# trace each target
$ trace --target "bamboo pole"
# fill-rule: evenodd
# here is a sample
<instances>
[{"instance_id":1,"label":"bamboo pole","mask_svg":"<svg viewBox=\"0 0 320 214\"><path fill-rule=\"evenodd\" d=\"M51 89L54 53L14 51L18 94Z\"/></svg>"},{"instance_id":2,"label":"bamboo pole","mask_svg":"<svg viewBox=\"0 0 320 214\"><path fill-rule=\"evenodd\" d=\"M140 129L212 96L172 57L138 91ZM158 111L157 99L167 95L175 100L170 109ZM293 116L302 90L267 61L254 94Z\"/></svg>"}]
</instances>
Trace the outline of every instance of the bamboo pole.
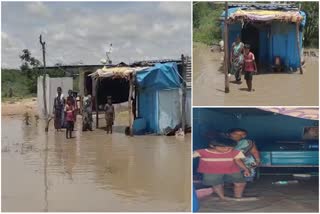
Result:
<instances>
[{"instance_id":1,"label":"bamboo pole","mask_svg":"<svg viewBox=\"0 0 320 214\"><path fill-rule=\"evenodd\" d=\"M130 136L133 136L132 123L133 123L132 120L132 102L131 102L133 87L133 77L131 73L129 76L129 89L128 104L129 120L129 130Z\"/></svg>"},{"instance_id":2,"label":"bamboo pole","mask_svg":"<svg viewBox=\"0 0 320 214\"><path fill-rule=\"evenodd\" d=\"M134 87L134 98L135 96L134 101L135 101L134 104L134 111L133 109L134 119L133 117L134 121L137 117L137 96L138 98L137 93L137 89L135 84Z\"/></svg>"},{"instance_id":3,"label":"bamboo pole","mask_svg":"<svg viewBox=\"0 0 320 214\"><path fill-rule=\"evenodd\" d=\"M301 58L300 43L299 28L299 24L301 23L297 22L296 25L296 36L297 42L298 58L299 62L300 74L303 74L302 64L301 62Z\"/></svg>"},{"instance_id":4,"label":"bamboo pole","mask_svg":"<svg viewBox=\"0 0 320 214\"><path fill-rule=\"evenodd\" d=\"M225 93L229 93L230 89L229 88L229 79L228 75L229 61L229 55L228 38L228 25L227 21L228 15L228 3L226 0L225 5L225 9L224 26L224 61L225 59L224 64L225 82Z\"/></svg>"},{"instance_id":5,"label":"bamboo pole","mask_svg":"<svg viewBox=\"0 0 320 214\"><path fill-rule=\"evenodd\" d=\"M183 56L185 55L181 55L182 67L182 78L183 76L182 85L182 104L181 102L182 108L182 115L181 113L182 119L182 129L185 134L186 118L185 113L186 95L186 85L185 81L186 77L186 65L187 67L186 57Z\"/></svg>"},{"instance_id":6,"label":"bamboo pole","mask_svg":"<svg viewBox=\"0 0 320 214\"><path fill-rule=\"evenodd\" d=\"M99 79L95 80L96 82L95 98L96 112L96 128L99 128L99 113L98 98L99 83Z\"/></svg>"},{"instance_id":7,"label":"bamboo pole","mask_svg":"<svg viewBox=\"0 0 320 214\"><path fill-rule=\"evenodd\" d=\"M298 54L299 64L300 70L300 74L303 74L303 72L301 60L301 56L300 43L300 37L299 28L300 22L297 22L296 25L296 32L297 46ZM299 12L300 14L301 5L299 2Z\"/></svg>"}]
</instances>

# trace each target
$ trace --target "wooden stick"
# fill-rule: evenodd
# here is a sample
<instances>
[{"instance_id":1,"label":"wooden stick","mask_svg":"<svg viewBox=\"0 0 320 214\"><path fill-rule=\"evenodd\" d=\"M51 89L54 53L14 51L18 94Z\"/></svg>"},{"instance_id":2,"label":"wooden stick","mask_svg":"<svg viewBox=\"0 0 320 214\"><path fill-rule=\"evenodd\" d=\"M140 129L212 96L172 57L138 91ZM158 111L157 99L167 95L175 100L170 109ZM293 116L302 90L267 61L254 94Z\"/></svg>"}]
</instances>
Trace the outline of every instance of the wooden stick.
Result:
<instances>
[{"instance_id":1,"label":"wooden stick","mask_svg":"<svg viewBox=\"0 0 320 214\"><path fill-rule=\"evenodd\" d=\"M187 62L186 57L183 56L185 55L181 55L182 67L182 78L183 76L182 85L182 104L181 102L182 108L182 115L181 113L182 119L182 129L185 134L186 118L185 114L186 94L186 84L184 80L186 79L186 70Z\"/></svg>"},{"instance_id":2,"label":"wooden stick","mask_svg":"<svg viewBox=\"0 0 320 214\"><path fill-rule=\"evenodd\" d=\"M299 64L300 70L300 74L303 74L303 72L301 60L300 44L299 29L299 24L301 23L297 22L296 25L296 34L297 44L298 54Z\"/></svg>"},{"instance_id":3,"label":"wooden stick","mask_svg":"<svg viewBox=\"0 0 320 214\"><path fill-rule=\"evenodd\" d=\"M98 97L99 83L99 79L95 80L96 82L95 98L96 112L96 128L99 128L99 112L98 101Z\"/></svg>"},{"instance_id":4,"label":"wooden stick","mask_svg":"<svg viewBox=\"0 0 320 214\"><path fill-rule=\"evenodd\" d=\"M129 77L129 92L128 103L129 119L129 130L130 136L133 136L132 123L132 102L131 102L133 87L133 81L132 74L130 74Z\"/></svg>"},{"instance_id":5,"label":"wooden stick","mask_svg":"<svg viewBox=\"0 0 320 214\"><path fill-rule=\"evenodd\" d=\"M49 121L50 123L49 116L47 107L46 92L46 64L45 51L45 47L46 43L42 40L42 35L39 36L39 41L42 47L43 63L43 81L42 85L43 89L43 95L44 111L46 124L45 128L45 132L48 132L49 128Z\"/></svg>"},{"instance_id":6,"label":"wooden stick","mask_svg":"<svg viewBox=\"0 0 320 214\"><path fill-rule=\"evenodd\" d=\"M228 25L227 21L228 15L228 3L226 0L225 5L225 9L224 26L224 60L225 60L224 64L225 82L225 93L229 93L230 89L229 88L229 79L228 75L229 61L229 55L228 38Z\"/></svg>"},{"instance_id":7,"label":"wooden stick","mask_svg":"<svg viewBox=\"0 0 320 214\"><path fill-rule=\"evenodd\" d=\"M300 23L301 22L297 22L296 24L296 28L297 42L298 55L300 70L300 74L303 74L303 72L301 58L300 43L299 27ZM300 15L301 4L300 2L299 5L299 13Z\"/></svg>"}]
</instances>

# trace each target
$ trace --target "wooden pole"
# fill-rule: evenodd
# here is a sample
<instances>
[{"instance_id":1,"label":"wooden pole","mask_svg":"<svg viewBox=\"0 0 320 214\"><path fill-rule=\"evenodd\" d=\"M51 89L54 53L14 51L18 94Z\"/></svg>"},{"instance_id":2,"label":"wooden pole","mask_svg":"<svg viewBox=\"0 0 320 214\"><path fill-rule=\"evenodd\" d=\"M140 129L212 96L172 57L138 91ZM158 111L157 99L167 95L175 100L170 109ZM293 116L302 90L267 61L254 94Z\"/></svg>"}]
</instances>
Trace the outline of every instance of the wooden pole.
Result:
<instances>
[{"instance_id":1,"label":"wooden pole","mask_svg":"<svg viewBox=\"0 0 320 214\"><path fill-rule=\"evenodd\" d=\"M45 50L45 44L47 44L43 41L42 40L42 35L40 34L39 40L42 47L43 65L43 85L42 83L43 91L43 95L44 111L46 124L45 128L45 132L48 132L49 126L49 122L50 122L47 108L46 91L46 67Z\"/></svg>"},{"instance_id":2,"label":"wooden pole","mask_svg":"<svg viewBox=\"0 0 320 214\"><path fill-rule=\"evenodd\" d=\"M134 114L134 121L137 117L137 99L138 95L137 97L137 92L136 83L134 86L134 97L135 95L134 101L135 99L134 106L134 112L133 110Z\"/></svg>"},{"instance_id":3,"label":"wooden pole","mask_svg":"<svg viewBox=\"0 0 320 214\"><path fill-rule=\"evenodd\" d=\"M99 111L98 100L98 96L99 84L100 80L98 78L96 81L96 86L95 97L96 113L96 128L99 128Z\"/></svg>"},{"instance_id":4,"label":"wooden pole","mask_svg":"<svg viewBox=\"0 0 320 214\"><path fill-rule=\"evenodd\" d=\"M300 43L300 37L299 28L300 22L297 22L296 25L296 34L297 44L298 56L299 62L300 74L303 74L303 72L301 60L301 56ZM299 13L300 11L301 5L299 2Z\"/></svg>"},{"instance_id":5,"label":"wooden pole","mask_svg":"<svg viewBox=\"0 0 320 214\"><path fill-rule=\"evenodd\" d=\"M129 90L128 103L129 119L129 130L130 136L133 136L132 123L133 123L132 120L132 102L131 102L133 87L133 76L131 73L129 76Z\"/></svg>"},{"instance_id":6,"label":"wooden pole","mask_svg":"<svg viewBox=\"0 0 320 214\"><path fill-rule=\"evenodd\" d=\"M300 74L303 74L302 64L301 62L301 58L300 43L299 28L299 24L297 21L296 26L296 34L297 44L298 56L299 64Z\"/></svg>"},{"instance_id":7,"label":"wooden pole","mask_svg":"<svg viewBox=\"0 0 320 214\"><path fill-rule=\"evenodd\" d=\"M182 119L182 129L185 134L186 119L185 114L186 95L186 85L185 81L186 77L186 68L187 64L186 59L183 54L182 56L181 54L182 68L182 78L183 76L182 85L182 115L181 113Z\"/></svg>"},{"instance_id":8,"label":"wooden pole","mask_svg":"<svg viewBox=\"0 0 320 214\"><path fill-rule=\"evenodd\" d=\"M230 89L229 88L229 79L228 75L229 61L229 55L228 38L228 25L227 21L228 15L228 3L226 0L225 5L225 9L224 26L224 60L225 60L224 63L225 82L225 93L229 93Z\"/></svg>"}]
</instances>

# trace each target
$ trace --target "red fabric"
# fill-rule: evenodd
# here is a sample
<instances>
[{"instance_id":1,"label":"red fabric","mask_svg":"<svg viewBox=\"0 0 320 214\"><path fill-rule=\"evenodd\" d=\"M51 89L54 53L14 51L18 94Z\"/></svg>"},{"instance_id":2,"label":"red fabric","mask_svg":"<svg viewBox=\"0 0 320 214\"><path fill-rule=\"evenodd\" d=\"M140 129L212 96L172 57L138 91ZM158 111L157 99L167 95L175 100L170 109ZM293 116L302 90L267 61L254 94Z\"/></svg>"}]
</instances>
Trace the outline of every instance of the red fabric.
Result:
<instances>
[{"instance_id":1,"label":"red fabric","mask_svg":"<svg viewBox=\"0 0 320 214\"><path fill-rule=\"evenodd\" d=\"M249 72L253 72L255 71L254 62L255 58L253 53L251 52L249 52L248 55L244 54L244 55L245 71Z\"/></svg>"},{"instance_id":2,"label":"red fabric","mask_svg":"<svg viewBox=\"0 0 320 214\"><path fill-rule=\"evenodd\" d=\"M71 106L66 106L66 120L69 121L74 121L75 120L74 113L74 108Z\"/></svg>"},{"instance_id":3,"label":"red fabric","mask_svg":"<svg viewBox=\"0 0 320 214\"><path fill-rule=\"evenodd\" d=\"M198 170L199 173L212 174L231 174L240 172L240 169L233 159L241 152L237 150L230 150L229 152L225 153L218 153L210 152L212 151L205 149L201 149L203 150L197 150L197 151L200 155L200 160ZM214 160L215 161L208 161L208 159ZM222 160L226 158L231 160Z\"/></svg>"}]
</instances>

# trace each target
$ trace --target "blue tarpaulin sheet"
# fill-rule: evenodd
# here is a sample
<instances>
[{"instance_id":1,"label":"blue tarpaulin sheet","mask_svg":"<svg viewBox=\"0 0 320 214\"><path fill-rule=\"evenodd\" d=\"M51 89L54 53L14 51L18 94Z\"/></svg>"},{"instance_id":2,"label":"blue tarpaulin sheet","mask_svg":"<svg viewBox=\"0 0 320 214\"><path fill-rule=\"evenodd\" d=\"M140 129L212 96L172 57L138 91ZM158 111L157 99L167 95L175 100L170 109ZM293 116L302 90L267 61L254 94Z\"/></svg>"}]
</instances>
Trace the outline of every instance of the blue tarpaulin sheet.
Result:
<instances>
[{"instance_id":1,"label":"blue tarpaulin sheet","mask_svg":"<svg viewBox=\"0 0 320 214\"><path fill-rule=\"evenodd\" d=\"M180 82L178 70L177 65L176 63L169 63L161 64L159 63L154 66L142 71L138 72L136 75L136 80L138 85L140 89L157 90L173 88L179 88L180 86Z\"/></svg>"},{"instance_id":2,"label":"blue tarpaulin sheet","mask_svg":"<svg viewBox=\"0 0 320 214\"><path fill-rule=\"evenodd\" d=\"M259 44L259 48L257 53L255 53L258 60L260 64L265 65L273 65L275 57L280 57L281 60L286 69L296 69L300 67L300 62L299 53L301 56L303 45L302 37L304 36L300 28L299 36L300 42L300 54L297 47L296 42L296 25L293 23L288 23L276 21L272 23L267 27L259 29L259 36L257 37L257 41ZM244 27L240 22L229 24L229 39L228 43L230 51L233 43L238 35L241 35ZM234 8L228 8L228 17L235 13L240 9L244 10L250 8L242 7L238 7ZM306 20L306 13L302 11L299 11L300 15L304 17L301 23L301 27L304 27ZM271 5L270 7L264 8L272 10L275 7ZM225 12L221 13L221 18L223 18ZM221 23L223 30L224 25L223 20ZM280 10L284 12L284 9ZM223 39L223 33L222 36Z\"/></svg>"}]
</instances>

